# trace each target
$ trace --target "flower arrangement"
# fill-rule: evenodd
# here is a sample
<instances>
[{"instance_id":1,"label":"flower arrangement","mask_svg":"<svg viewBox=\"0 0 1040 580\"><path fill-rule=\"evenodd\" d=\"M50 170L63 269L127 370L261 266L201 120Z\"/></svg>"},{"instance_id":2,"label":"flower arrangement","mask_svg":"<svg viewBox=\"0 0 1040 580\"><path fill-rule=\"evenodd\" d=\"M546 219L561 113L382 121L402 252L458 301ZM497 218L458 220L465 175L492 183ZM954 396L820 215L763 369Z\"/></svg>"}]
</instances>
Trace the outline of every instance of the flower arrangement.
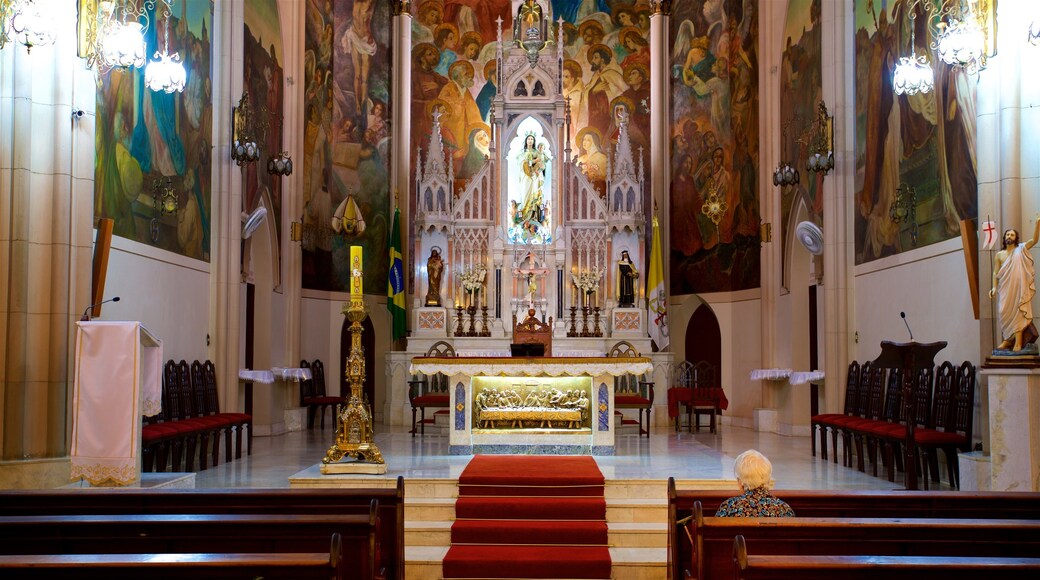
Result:
<instances>
[{"instance_id":1,"label":"flower arrangement","mask_svg":"<svg viewBox=\"0 0 1040 580\"><path fill-rule=\"evenodd\" d=\"M480 264L464 272L459 276L463 287L468 292L473 292L478 290L483 286L487 271L486 265Z\"/></svg>"},{"instance_id":2,"label":"flower arrangement","mask_svg":"<svg viewBox=\"0 0 1040 580\"><path fill-rule=\"evenodd\" d=\"M596 290L604 273L604 268L594 269L580 271L576 274L572 274L572 278L575 286L586 293L590 293Z\"/></svg>"}]
</instances>

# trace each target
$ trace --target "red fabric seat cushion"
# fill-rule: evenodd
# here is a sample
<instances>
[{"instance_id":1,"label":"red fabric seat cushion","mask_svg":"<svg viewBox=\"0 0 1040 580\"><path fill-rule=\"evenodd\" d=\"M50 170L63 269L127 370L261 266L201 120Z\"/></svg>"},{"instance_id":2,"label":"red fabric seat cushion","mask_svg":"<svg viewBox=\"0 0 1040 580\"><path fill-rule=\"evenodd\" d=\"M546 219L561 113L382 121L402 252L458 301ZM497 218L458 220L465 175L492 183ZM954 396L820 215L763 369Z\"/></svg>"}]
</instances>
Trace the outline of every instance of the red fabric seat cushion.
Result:
<instances>
[{"instance_id":1,"label":"red fabric seat cushion","mask_svg":"<svg viewBox=\"0 0 1040 580\"><path fill-rule=\"evenodd\" d=\"M308 405L327 405L343 403L345 402L345 398L341 397L327 396L316 396L314 397L308 397L304 398L304 403Z\"/></svg>"},{"instance_id":2,"label":"red fabric seat cushion","mask_svg":"<svg viewBox=\"0 0 1040 580\"><path fill-rule=\"evenodd\" d=\"M955 432L944 432L928 429L923 429L915 432L915 442L919 445L939 446L950 445L965 445L967 441L964 435L959 434Z\"/></svg>"},{"instance_id":3,"label":"red fabric seat cushion","mask_svg":"<svg viewBox=\"0 0 1040 580\"><path fill-rule=\"evenodd\" d=\"M615 397L615 405L639 405L650 406L650 401L648 398L636 395L623 395Z\"/></svg>"},{"instance_id":4,"label":"red fabric seat cushion","mask_svg":"<svg viewBox=\"0 0 1040 580\"><path fill-rule=\"evenodd\" d=\"M412 402L413 406L438 406L436 405L447 406L450 402L450 397L446 394L437 394L435 395L423 395L415 398Z\"/></svg>"}]
</instances>

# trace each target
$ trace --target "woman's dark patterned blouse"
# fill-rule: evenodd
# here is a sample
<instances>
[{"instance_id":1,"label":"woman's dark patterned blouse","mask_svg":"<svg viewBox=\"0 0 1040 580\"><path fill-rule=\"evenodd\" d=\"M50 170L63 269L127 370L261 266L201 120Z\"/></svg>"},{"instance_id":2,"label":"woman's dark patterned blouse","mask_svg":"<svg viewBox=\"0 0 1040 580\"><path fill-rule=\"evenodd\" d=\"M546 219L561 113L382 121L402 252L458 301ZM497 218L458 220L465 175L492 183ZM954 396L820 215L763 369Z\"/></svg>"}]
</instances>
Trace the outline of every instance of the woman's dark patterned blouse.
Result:
<instances>
[{"instance_id":1,"label":"woman's dark patterned blouse","mask_svg":"<svg viewBox=\"0 0 1040 580\"><path fill-rule=\"evenodd\" d=\"M766 488L762 487L746 491L743 495L730 498L724 501L716 513L715 517L788 517L795 516L793 509L785 502L770 494Z\"/></svg>"}]
</instances>

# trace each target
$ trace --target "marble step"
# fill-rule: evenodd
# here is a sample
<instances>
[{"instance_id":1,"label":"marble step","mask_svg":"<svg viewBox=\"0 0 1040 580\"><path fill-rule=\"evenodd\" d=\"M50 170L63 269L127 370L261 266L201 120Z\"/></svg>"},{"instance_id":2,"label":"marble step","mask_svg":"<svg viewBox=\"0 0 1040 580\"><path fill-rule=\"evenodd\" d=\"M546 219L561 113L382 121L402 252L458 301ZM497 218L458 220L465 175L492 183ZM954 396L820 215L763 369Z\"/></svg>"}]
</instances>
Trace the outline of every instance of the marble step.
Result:
<instances>
[{"instance_id":1,"label":"marble step","mask_svg":"<svg viewBox=\"0 0 1040 580\"><path fill-rule=\"evenodd\" d=\"M667 519L667 500L663 498L642 499L636 498L607 498L606 518L609 523L664 523ZM405 520L410 522L421 521L452 521L455 517L455 497L445 497L409 498L406 494L405 503Z\"/></svg>"},{"instance_id":2,"label":"marble step","mask_svg":"<svg viewBox=\"0 0 1040 580\"><path fill-rule=\"evenodd\" d=\"M405 481L405 498L456 498L458 495L458 484L456 479L433 479L407 478Z\"/></svg>"},{"instance_id":3,"label":"marble step","mask_svg":"<svg viewBox=\"0 0 1040 580\"><path fill-rule=\"evenodd\" d=\"M608 542L611 547L624 548L667 548L667 528L665 523L608 523ZM405 521L405 546L439 546L444 547L450 545L450 533L452 521Z\"/></svg>"},{"instance_id":4,"label":"marble step","mask_svg":"<svg viewBox=\"0 0 1040 580\"><path fill-rule=\"evenodd\" d=\"M667 548L610 548L610 553L613 564L612 580L666 580ZM411 580L442 580L442 561L447 551L448 547L420 546L409 547L405 551L405 577Z\"/></svg>"}]
</instances>

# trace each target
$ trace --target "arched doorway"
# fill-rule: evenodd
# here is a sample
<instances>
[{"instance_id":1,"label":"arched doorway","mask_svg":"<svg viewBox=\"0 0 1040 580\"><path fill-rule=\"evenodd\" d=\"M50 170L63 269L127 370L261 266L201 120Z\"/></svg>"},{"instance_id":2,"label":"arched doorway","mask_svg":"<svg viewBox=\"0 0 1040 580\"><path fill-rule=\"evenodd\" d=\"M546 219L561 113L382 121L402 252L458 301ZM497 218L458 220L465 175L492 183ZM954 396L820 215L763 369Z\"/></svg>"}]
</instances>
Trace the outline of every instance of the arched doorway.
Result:
<instances>
[{"instance_id":1,"label":"arched doorway","mask_svg":"<svg viewBox=\"0 0 1040 580\"><path fill-rule=\"evenodd\" d=\"M709 362L717 371L717 376L721 378L721 330L716 316L708 305L702 303L694 312L687 327L685 338L685 358L693 364L703 360Z\"/></svg>"},{"instance_id":2,"label":"arched doorway","mask_svg":"<svg viewBox=\"0 0 1040 580\"><path fill-rule=\"evenodd\" d=\"M375 381L374 372L375 334L373 324L367 316L362 322L362 330L361 341L364 354L366 372L363 387L363 391L373 409L375 408ZM341 328L340 359L344 365L344 371L347 358L349 357L351 345L350 321L345 317ZM340 372L340 396L350 398L350 386L344 372Z\"/></svg>"}]
</instances>

